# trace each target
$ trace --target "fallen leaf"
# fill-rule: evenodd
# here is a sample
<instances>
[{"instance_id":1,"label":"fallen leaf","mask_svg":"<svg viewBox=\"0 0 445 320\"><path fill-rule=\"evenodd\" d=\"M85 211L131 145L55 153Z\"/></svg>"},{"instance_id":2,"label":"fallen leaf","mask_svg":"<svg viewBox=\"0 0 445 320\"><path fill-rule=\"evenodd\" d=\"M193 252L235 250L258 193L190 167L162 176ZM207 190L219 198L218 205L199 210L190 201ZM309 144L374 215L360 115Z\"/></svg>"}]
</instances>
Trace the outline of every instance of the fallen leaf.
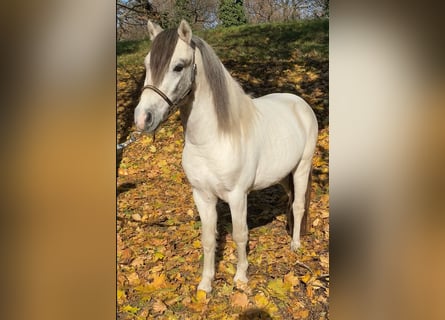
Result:
<instances>
[{"instance_id":1,"label":"fallen leaf","mask_svg":"<svg viewBox=\"0 0 445 320\"><path fill-rule=\"evenodd\" d=\"M153 311L156 313L164 313L167 308L167 306L160 300L158 299L154 302L153 307Z\"/></svg>"},{"instance_id":2,"label":"fallen leaf","mask_svg":"<svg viewBox=\"0 0 445 320\"><path fill-rule=\"evenodd\" d=\"M126 264L130 263L133 257L133 253L131 249L129 248L122 250L118 252L118 259L119 263Z\"/></svg>"},{"instance_id":3,"label":"fallen leaf","mask_svg":"<svg viewBox=\"0 0 445 320\"><path fill-rule=\"evenodd\" d=\"M193 247L197 249L201 248L201 241L199 240L195 240L193 243Z\"/></svg>"},{"instance_id":4,"label":"fallen leaf","mask_svg":"<svg viewBox=\"0 0 445 320\"><path fill-rule=\"evenodd\" d=\"M136 213L137 214L134 214L131 216L134 221L141 221L142 218L141 218L140 214Z\"/></svg>"},{"instance_id":5,"label":"fallen leaf","mask_svg":"<svg viewBox=\"0 0 445 320\"><path fill-rule=\"evenodd\" d=\"M324 268L328 268L329 264L329 257L327 256L321 256L319 257L320 261L320 265Z\"/></svg>"},{"instance_id":6,"label":"fallen leaf","mask_svg":"<svg viewBox=\"0 0 445 320\"><path fill-rule=\"evenodd\" d=\"M260 293L254 296L254 300L256 304L259 308L264 308L269 304L269 300L267 298L263 293Z\"/></svg>"},{"instance_id":7,"label":"fallen leaf","mask_svg":"<svg viewBox=\"0 0 445 320\"><path fill-rule=\"evenodd\" d=\"M125 291L121 290L117 290L117 299L119 304L122 304L125 300L126 302L126 296Z\"/></svg>"},{"instance_id":8,"label":"fallen leaf","mask_svg":"<svg viewBox=\"0 0 445 320\"><path fill-rule=\"evenodd\" d=\"M123 311L133 314L137 314L136 313L139 309L138 307L134 307L129 305L127 305L122 308Z\"/></svg>"},{"instance_id":9,"label":"fallen leaf","mask_svg":"<svg viewBox=\"0 0 445 320\"><path fill-rule=\"evenodd\" d=\"M137 273L135 272L132 273L127 276L127 280L128 279L130 285L135 286L133 285L138 285L140 282L140 280Z\"/></svg>"},{"instance_id":10,"label":"fallen leaf","mask_svg":"<svg viewBox=\"0 0 445 320\"><path fill-rule=\"evenodd\" d=\"M279 298L282 300L284 300L288 298L288 294L287 289L291 289L289 287L285 286L283 280L278 278L270 281L269 282L267 287Z\"/></svg>"},{"instance_id":11,"label":"fallen leaf","mask_svg":"<svg viewBox=\"0 0 445 320\"><path fill-rule=\"evenodd\" d=\"M205 302L207 295L207 293L206 292L202 290L198 290L196 296L196 300L199 302Z\"/></svg>"},{"instance_id":12,"label":"fallen leaf","mask_svg":"<svg viewBox=\"0 0 445 320\"><path fill-rule=\"evenodd\" d=\"M303 283L308 284L309 280L313 277L312 276L310 273L306 273L305 275L300 278L302 282L305 282Z\"/></svg>"},{"instance_id":13,"label":"fallen leaf","mask_svg":"<svg viewBox=\"0 0 445 320\"><path fill-rule=\"evenodd\" d=\"M244 308L248 306L249 302L247 295L244 293L239 292L235 292L232 296L231 299L231 304L233 305L231 306Z\"/></svg>"},{"instance_id":14,"label":"fallen leaf","mask_svg":"<svg viewBox=\"0 0 445 320\"><path fill-rule=\"evenodd\" d=\"M159 275L155 275L153 279L153 282L150 284L152 287L157 289L162 288L167 286L166 280L166 276L165 274L161 274Z\"/></svg>"},{"instance_id":15,"label":"fallen leaf","mask_svg":"<svg viewBox=\"0 0 445 320\"><path fill-rule=\"evenodd\" d=\"M154 261L162 260L165 256L164 254L160 252L156 252L154 255Z\"/></svg>"},{"instance_id":16,"label":"fallen leaf","mask_svg":"<svg viewBox=\"0 0 445 320\"><path fill-rule=\"evenodd\" d=\"M317 218L313 221L312 225L315 227L318 226L319 222L320 224L320 220L321 219Z\"/></svg>"},{"instance_id":17,"label":"fallen leaf","mask_svg":"<svg viewBox=\"0 0 445 320\"><path fill-rule=\"evenodd\" d=\"M131 262L131 266L136 267L138 267L144 264L144 258L140 256L137 257Z\"/></svg>"},{"instance_id":18,"label":"fallen leaf","mask_svg":"<svg viewBox=\"0 0 445 320\"><path fill-rule=\"evenodd\" d=\"M288 284L286 285L290 286L291 290L293 290L293 287L299 284L300 281L298 277L294 275L294 273L295 272L291 271L289 273L284 276L284 284Z\"/></svg>"}]
</instances>

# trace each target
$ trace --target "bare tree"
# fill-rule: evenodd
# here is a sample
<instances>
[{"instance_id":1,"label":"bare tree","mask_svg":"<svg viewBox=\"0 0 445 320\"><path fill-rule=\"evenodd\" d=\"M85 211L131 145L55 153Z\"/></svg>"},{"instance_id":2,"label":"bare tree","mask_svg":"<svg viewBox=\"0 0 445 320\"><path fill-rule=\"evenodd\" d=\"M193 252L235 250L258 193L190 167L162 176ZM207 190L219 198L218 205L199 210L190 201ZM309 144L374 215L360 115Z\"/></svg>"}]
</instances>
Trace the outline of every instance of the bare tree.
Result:
<instances>
[{"instance_id":1,"label":"bare tree","mask_svg":"<svg viewBox=\"0 0 445 320\"><path fill-rule=\"evenodd\" d=\"M116 5L117 33L118 39L139 38L143 37L146 29L146 23L149 18L156 18L160 15L157 9L153 4L153 3L147 0L117 0Z\"/></svg>"},{"instance_id":2,"label":"bare tree","mask_svg":"<svg viewBox=\"0 0 445 320\"><path fill-rule=\"evenodd\" d=\"M117 0L116 4L117 8L117 14L116 19L118 40L127 39L139 39L147 37L146 26L147 19L151 19L159 23L164 28L176 26L184 15L184 11L189 22L195 29L206 28L211 28L218 25L218 14L219 0L192 0L188 1L172 0ZM244 0L244 5L247 18L249 23L260 23L329 16L329 0Z\"/></svg>"},{"instance_id":3,"label":"bare tree","mask_svg":"<svg viewBox=\"0 0 445 320\"><path fill-rule=\"evenodd\" d=\"M217 20L217 10L219 2L218 0L193 0L182 2L180 6L178 6L179 2L172 0L154 0L153 3L159 10L162 13L159 21L163 27L172 27L178 24L183 12L178 11L187 11L186 15L189 23L195 28L206 28L215 27Z\"/></svg>"},{"instance_id":4,"label":"bare tree","mask_svg":"<svg viewBox=\"0 0 445 320\"><path fill-rule=\"evenodd\" d=\"M258 23L280 21L286 21L305 18L321 17L325 15L324 13L328 6L329 0L246 0L244 1L249 22L252 23Z\"/></svg>"}]
</instances>

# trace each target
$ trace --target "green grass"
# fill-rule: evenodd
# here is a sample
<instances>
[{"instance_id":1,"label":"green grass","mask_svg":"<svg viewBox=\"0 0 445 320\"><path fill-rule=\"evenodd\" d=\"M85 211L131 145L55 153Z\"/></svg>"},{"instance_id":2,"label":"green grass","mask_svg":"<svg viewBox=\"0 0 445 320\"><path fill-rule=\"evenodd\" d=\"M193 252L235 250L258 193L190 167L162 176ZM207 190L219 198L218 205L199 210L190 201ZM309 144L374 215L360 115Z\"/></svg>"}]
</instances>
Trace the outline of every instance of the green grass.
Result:
<instances>
[{"instance_id":1,"label":"green grass","mask_svg":"<svg viewBox=\"0 0 445 320\"><path fill-rule=\"evenodd\" d=\"M144 59L148 52L150 47L150 41L148 39L144 40L120 41L116 43L117 61L118 66L130 67L131 68L138 67L143 67Z\"/></svg>"},{"instance_id":2,"label":"green grass","mask_svg":"<svg viewBox=\"0 0 445 320\"><path fill-rule=\"evenodd\" d=\"M213 46L217 53L231 58L240 57L255 57L259 59L287 59L291 58L291 54L294 49L300 49L302 54L306 54L314 50L318 52L327 59L328 49L328 31L329 25L328 20L322 19L318 20L295 21L284 23L273 23L254 25L246 25L227 28L222 28L201 32L200 35Z\"/></svg>"},{"instance_id":3,"label":"green grass","mask_svg":"<svg viewBox=\"0 0 445 320\"><path fill-rule=\"evenodd\" d=\"M316 52L322 59L328 59L328 33L329 25L328 20L324 19L316 20L295 21L284 23L273 23L253 25L246 25L227 28L219 28L208 30L198 31L196 34L206 40L215 50L222 59L236 59L243 62L253 58L258 59L291 59L293 50L298 50L302 56ZM147 38L146 40L130 41L121 41L117 43L117 49L118 63L131 64L137 63L142 64L144 58L149 50L150 42Z\"/></svg>"}]
</instances>

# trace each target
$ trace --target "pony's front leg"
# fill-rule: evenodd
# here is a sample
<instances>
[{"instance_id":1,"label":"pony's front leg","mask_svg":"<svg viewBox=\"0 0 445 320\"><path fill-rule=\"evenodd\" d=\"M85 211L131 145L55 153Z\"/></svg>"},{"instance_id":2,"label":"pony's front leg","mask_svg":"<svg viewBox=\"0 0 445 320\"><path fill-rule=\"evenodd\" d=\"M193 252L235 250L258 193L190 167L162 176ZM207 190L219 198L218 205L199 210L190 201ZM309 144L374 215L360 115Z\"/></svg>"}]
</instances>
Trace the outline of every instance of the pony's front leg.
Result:
<instances>
[{"instance_id":1,"label":"pony's front leg","mask_svg":"<svg viewBox=\"0 0 445 320\"><path fill-rule=\"evenodd\" d=\"M208 293L212 291L211 285L215 272L215 258L216 236L217 228L216 230L217 218L216 206L217 198L213 195L193 188L193 196L201 219L202 227L202 243L204 254L204 261L202 277L201 281L198 287L198 290L202 290Z\"/></svg>"},{"instance_id":2,"label":"pony's front leg","mask_svg":"<svg viewBox=\"0 0 445 320\"><path fill-rule=\"evenodd\" d=\"M248 238L247 213L247 194L243 192L232 192L229 196L229 204L231 212L233 230L232 237L235 242L237 246L238 258L237 270L234 278L234 282L239 281L244 282L248 281L246 273L248 268L248 263L246 249Z\"/></svg>"}]
</instances>

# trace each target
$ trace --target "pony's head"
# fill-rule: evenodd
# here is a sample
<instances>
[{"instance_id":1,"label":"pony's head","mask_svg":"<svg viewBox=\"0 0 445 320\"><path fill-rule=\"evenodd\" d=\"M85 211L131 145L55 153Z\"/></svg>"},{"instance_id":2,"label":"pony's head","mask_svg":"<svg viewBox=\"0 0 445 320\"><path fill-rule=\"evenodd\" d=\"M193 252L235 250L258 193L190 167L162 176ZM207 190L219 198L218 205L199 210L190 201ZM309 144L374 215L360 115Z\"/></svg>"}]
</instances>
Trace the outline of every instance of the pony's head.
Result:
<instances>
[{"instance_id":1,"label":"pony's head","mask_svg":"<svg viewBox=\"0 0 445 320\"><path fill-rule=\"evenodd\" d=\"M195 74L194 51L194 45L192 41L192 31L189 25L186 21L182 20L178 29L163 30L160 26L150 21L148 23L148 30L152 43L151 50L145 58L146 76L143 89L139 103L135 110L134 118L137 129L146 132L152 132L175 111L178 106L192 90L194 83Z\"/></svg>"}]
</instances>

